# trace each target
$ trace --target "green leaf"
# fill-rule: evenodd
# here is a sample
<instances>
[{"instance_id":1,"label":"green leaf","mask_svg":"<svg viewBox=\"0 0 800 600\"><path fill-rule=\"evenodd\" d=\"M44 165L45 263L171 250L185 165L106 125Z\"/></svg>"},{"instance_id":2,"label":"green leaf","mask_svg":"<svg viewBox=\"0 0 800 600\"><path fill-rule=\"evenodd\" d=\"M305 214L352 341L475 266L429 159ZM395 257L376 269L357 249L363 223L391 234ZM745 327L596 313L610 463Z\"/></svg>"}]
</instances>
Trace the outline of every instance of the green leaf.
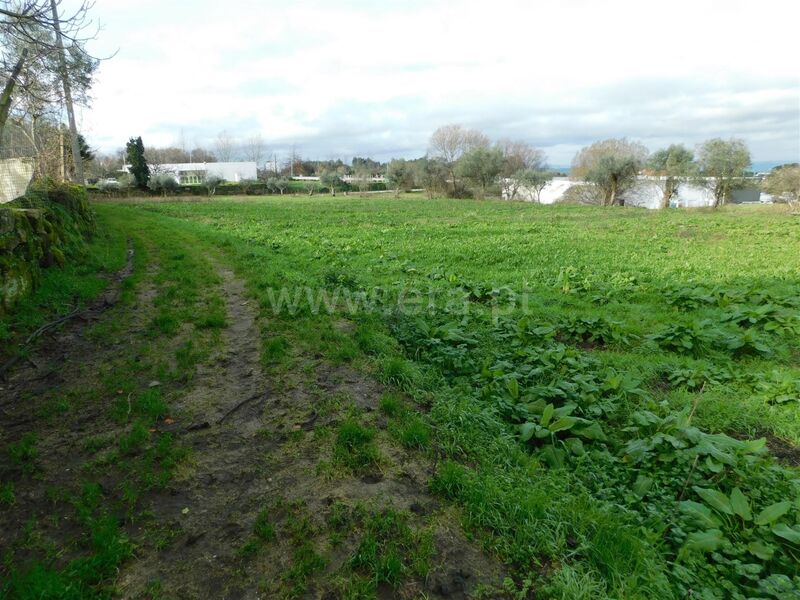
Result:
<instances>
[{"instance_id":1,"label":"green leaf","mask_svg":"<svg viewBox=\"0 0 800 600\"><path fill-rule=\"evenodd\" d=\"M772 529L772 532L776 535L791 542L791 543L800 545L800 527L797 526L791 527L784 523L776 524Z\"/></svg>"},{"instance_id":2,"label":"green leaf","mask_svg":"<svg viewBox=\"0 0 800 600\"><path fill-rule=\"evenodd\" d=\"M598 422L594 422L586 426L583 426L579 428L575 428L574 432L578 435L586 439L593 440L604 441L607 439Z\"/></svg>"},{"instance_id":3,"label":"green leaf","mask_svg":"<svg viewBox=\"0 0 800 600\"><path fill-rule=\"evenodd\" d=\"M555 409L553 404L548 404L545 408L540 419L540 423L542 427L547 427L553 415Z\"/></svg>"},{"instance_id":4,"label":"green leaf","mask_svg":"<svg viewBox=\"0 0 800 600\"><path fill-rule=\"evenodd\" d=\"M641 475L639 475L633 485L633 491L636 496L641 497L645 496L652 486L653 482L652 478Z\"/></svg>"},{"instance_id":5,"label":"green leaf","mask_svg":"<svg viewBox=\"0 0 800 600\"><path fill-rule=\"evenodd\" d=\"M697 551L706 553L716 551L724 541L724 537L721 531L717 529L707 530L707 531L691 533L687 538L684 548L689 551Z\"/></svg>"},{"instance_id":6,"label":"green leaf","mask_svg":"<svg viewBox=\"0 0 800 600\"><path fill-rule=\"evenodd\" d=\"M680 508L683 513L692 518L703 526L712 529L720 526L721 522L713 513L711 509L705 505L694 501L682 501L680 504Z\"/></svg>"},{"instance_id":7,"label":"green leaf","mask_svg":"<svg viewBox=\"0 0 800 600\"><path fill-rule=\"evenodd\" d=\"M567 430L571 428L575 425L576 421L575 417L562 417L549 426L550 431L554 433L560 431Z\"/></svg>"},{"instance_id":8,"label":"green leaf","mask_svg":"<svg viewBox=\"0 0 800 600\"><path fill-rule=\"evenodd\" d=\"M775 547L759 541L754 541L749 543L747 547L750 553L763 560L771 560L775 551Z\"/></svg>"},{"instance_id":9,"label":"green leaf","mask_svg":"<svg viewBox=\"0 0 800 600\"><path fill-rule=\"evenodd\" d=\"M747 498L741 490L737 486L731 491L730 501L733 511L745 521L749 521L752 519L752 515L749 503Z\"/></svg>"},{"instance_id":10,"label":"green leaf","mask_svg":"<svg viewBox=\"0 0 800 600\"><path fill-rule=\"evenodd\" d=\"M581 456L585 454L585 452L582 441L579 438L571 437L563 440L565 446L573 455L577 456Z\"/></svg>"},{"instance_id":11,"label":"green leaf","mask_svg":"<svg viewBox=\"0 0 800 600\"><path fill-rule=\"evenodd\" d=\"M514 378L509 378L506 382L506 386L511 397L516 401L519 397L519 385L518 381Z\"/></svg>"},{"instance_id":12,"label":"green leaf","mask_svg":"<svg viewBox=\"0 0 800 600\"><path fill-rule=\"evenodd\" d=\"M766 525L772 523L788 512L792 505L790 501L781 501L783 502L778 502L771 505L762 510L755 518L755 524L760 525Z\"/></svg>"},{"instance_id":13,"label":"green leaf","mask_svg":"<svg viewBox=\"0 0 800 600\"><path fill-rule=\"evenodd\" d=\"M766 438L760 438L753 440L748 440L742 441L742 448L745 453L756 453L760 452L765 449L766 445Z\"/></svg>"},{"instance_id":14,"label":"green leaf","mask_svg":"<svg viewBox=\"0 0 800 600\"><path fill-rule=\"evenodd\" d=\"M533 436L535 431L538 427L535 423L528 422L521 425L520 428L520 435L521 441L526 442L530 440Z\"/></svg>"},{"instance_id":15,"label":"green leaf","mask_svg":"<svg viewBox=\"0 0 800 600\"><path fill-rule=\"evenodd\" d=\"M728 498L725 494L717 490L702 488L696 486L692 486L695 491L706 503L719 512L729 515L733 515L734 511Z\"/></svg>"},{"instance_id":16,"label":"green leaf","mask_svg":"<svg viewBox=\"0 0 800 600\"><path fill-rule=\"evenodd\" d=\"M564 461L566 454L562 449L558 449L551 445L549 445L542 449L542 457L552 468L560 468L564 466Z\"/></svg>"}]
</instances>

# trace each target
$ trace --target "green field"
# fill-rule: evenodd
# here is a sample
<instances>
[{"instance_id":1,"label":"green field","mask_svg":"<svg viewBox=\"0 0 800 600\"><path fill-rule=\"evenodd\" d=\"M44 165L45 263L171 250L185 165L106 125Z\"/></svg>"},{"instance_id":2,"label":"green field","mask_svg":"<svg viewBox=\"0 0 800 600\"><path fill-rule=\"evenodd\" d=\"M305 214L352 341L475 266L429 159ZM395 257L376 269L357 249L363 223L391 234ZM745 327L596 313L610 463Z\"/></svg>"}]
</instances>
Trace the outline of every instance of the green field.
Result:
<instances>
[{"instance_id":1,"label":"green field","mask_svg":"<svg viewBox=\"0 0 800 600\"><path fill-rule=\"evenodd\" d=\"M800 598L800 220L779 207L729 207L721 210L657 211L407 198L274 197L95 205L104 235L92 245L97 271L121 260L126 237L134 240L140 265L159 264L154 280L156 315L136 331L149 350L135 352L150 366L133 366L121 355L113 378L95 382L95 403L118 389L137 394L151 378L172 382L166 401L183 398L196 370L224 339L232 317L221 297L218 264L229 265L257 309L260 361L274 394L289 397L290 382L323 364L347 367L387 389L377 411L350 410L302 438L290 433L291 447L331 456L310 459L322 481L343 481L375 463L388 474L392 443L432 469L424 485L439 507L436 519L450 519L468 540L500 564L506 577L503 591L474 587L470 597L637 598ZM364 538L344 567L328 556L337 530L328 516L325 543L296 556L277 587L263 587L281 597L306 597L307 589L334 590L332 597L367 598L384 589L402 590L401 579L425 579L424 559L394 563L368 545L416 556L426 555L423 530L385 516L358 520ZM277 538L266 516L259 516L248 549L258 557L285 532L295 541L316 536L280 521ZM18 581L4 593L20 598L31 548L4 555L4 570ZM158 460L169 457L161 472L191 481L191 466L203 463L164 446ZM1 324L17 336L37 323L31 312L55 308L41 298ZM121 480L137 483L141 498L157 487L140 483L154 459L139 466L132 457ZM66 581L74 575L51 555L40 563ZM93 593L114 585L113 566L91 582ZM192 343L174 366L170 335ZM142 428L173 411L142 408ZM131 436L137 431L130 402L120 426ZM102 486L109 506L122 506L124 493ZM124 302L114 314L120 328L132 306ZM119 551L112 564L130 564L132 551ZM143 508L134 497L122 526ZM106 460L107 478L118 467Z\"/></svg>"}]
</instances>

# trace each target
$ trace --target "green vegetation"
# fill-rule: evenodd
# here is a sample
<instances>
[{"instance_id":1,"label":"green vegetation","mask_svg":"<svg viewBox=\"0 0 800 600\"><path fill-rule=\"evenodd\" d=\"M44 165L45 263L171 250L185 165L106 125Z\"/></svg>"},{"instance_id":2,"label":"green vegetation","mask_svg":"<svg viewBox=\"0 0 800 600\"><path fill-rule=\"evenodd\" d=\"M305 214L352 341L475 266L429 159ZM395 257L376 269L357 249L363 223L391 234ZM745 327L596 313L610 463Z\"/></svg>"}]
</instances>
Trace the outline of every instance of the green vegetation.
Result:
<instances>
[{"instance_id":1,"label":"green vegetation","mask_svg":"<svg viewBox=\"0 0 800 600\"><path fill-rule=\"evenodd\" d=\"M334 461L355 472L362 472L375 465L379 461L380 455L374 442L375 430L361 425L354 418L350 417L339 425L334 450Z\"/></svg>"},{"instance_id":2,"label":"green vegetation","mask_svg":"<svg viewBox=\"0 0 800 600\"><path fill-rule=\"evenodd\" d=\"M391 389L368 399L376 410L334 411L338 395L314 408L324 423L311 433L299 424L286 435L298 451L308 433L332 460L334 478L364 478L391 463L390 442L404 448L401 455L438 458L429 490L457 515L467 534L502 561L510 573L509 593L531 588L540 597L709 598L786 598L800 590L800 484L795 466L800 439L799 286L797 279L800 224L779 207L659 212L507 203L378 199L279 198L240 200L222 198L212 202L97 206L101 224L125 233L161 267L150 278L154 308L114 371L100 374L82 399L65 393L67 416L82 402L103 402L116 434L87 437L85 477L117 476L119 487L103 490L90 522L114 534L110 559L124 561L128 541L103 515L141 518L142 497L167 485L186 454L176 436L160 431L178 385L189 380L228 322L207 257L211 248L244 279L268 327L262 333L262 361L275 377L313 370L305 355L370 373ZM286 547L286 569L266 587L276 597L303 597L316 577L341 597L370 598L380 588L400 589L405 580L424 577L434 560L429 530L401 511L331 504L322 522L300 502L262 508L238 548L242 562L263 560L267 551ZM3 559L12 582L24 582L34 566L98 591L108 584L106 562L87 578L45 552L37 562L17 563L15 550ZM19 441L5 452L18 458L18 469L42 462L34 444ZM21 492L4 477L2 505L18 507ZM332 568L322 536L332 547L343 548L347 558ZM99 552L82 546L83 557Z\"/></svg>"},{"instance_id":3,"label":"green vegetation","mask_svg":"<svg viewBox=\"0 0 800 600\"><path fill-rule=\"evenodd\" d=\"M463 508L466 522L512 566L554 597L572 591L630 597L682 597L691 589L703 593L777 597L797 583L798 486L795 471L772 460L760 433L798 444L800 434L796 408L798 308L796 245L800 226L779 211L740 208L718 212L665 213L449 202L274 199L263 202L150 205L144 209L104 208L172 227L189 228L222 245L256 293L276 337L301 348L324 349L332 321L344 315L358 324L353 336L363 353L349 358L433 408L429 416L407 415L391 399L381 402L395 436L408 447L425 447L434 440L447 456L431 487ZM370 429L351 419L339 425L334 452L336 461L356 471L376 461ZM549 576L532 574L524 566L545 561L562 565ZM723 497L745 515L778 515L760 524L728 509Z\"/></svg>"}]
</instances>

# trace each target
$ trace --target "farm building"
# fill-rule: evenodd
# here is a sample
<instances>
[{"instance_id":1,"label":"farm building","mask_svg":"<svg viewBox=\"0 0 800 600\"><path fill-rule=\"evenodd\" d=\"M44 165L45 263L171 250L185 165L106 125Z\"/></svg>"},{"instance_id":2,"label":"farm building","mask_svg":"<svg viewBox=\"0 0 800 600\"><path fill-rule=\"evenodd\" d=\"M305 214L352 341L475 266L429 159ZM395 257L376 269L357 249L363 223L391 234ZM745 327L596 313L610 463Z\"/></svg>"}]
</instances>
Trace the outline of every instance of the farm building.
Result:
<instances>
[{"instance_id":1,"label":"farm building","mask_svg":"<svg viewBox=\"0 0 800 600\"><path fill-rule=\"evenodd\" d=\"M170 174L182 185L203 183L208 177L216 177L229 182L239 182L245 180L255 180L257 176L257 167L255 162L247 161L243 162L175 163L156 164L150 165L151 175L160 174ZM129 165L123 165L123 171L128 172Z\"/></svg>"}]
</instances>

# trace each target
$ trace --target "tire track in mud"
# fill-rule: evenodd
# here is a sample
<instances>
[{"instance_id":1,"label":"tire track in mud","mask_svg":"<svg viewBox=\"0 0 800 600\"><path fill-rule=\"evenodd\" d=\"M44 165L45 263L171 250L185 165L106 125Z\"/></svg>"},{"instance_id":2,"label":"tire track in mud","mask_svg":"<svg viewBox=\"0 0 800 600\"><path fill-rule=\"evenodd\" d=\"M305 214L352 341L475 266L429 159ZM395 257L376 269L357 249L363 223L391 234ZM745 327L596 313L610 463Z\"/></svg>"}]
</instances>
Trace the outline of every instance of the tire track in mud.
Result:
<instances>
[{"instance_id":1,"label":"tire track in mud","mask_svg":"<svg viewBox=\"0 0 800 600\"><path fill-rule=\"evenodd\" d=\"M220 347L207 363L198 367L192 389L173 405L182 421L173 425L191 451L190 464L176 478L167 492L151 496L149 506L157 521L177 534L172 544L160 551L146 551L123 566L117 585L124 598L142 597L149 582L157 581L169 596L179 598L272 598L265 581L278 581L290 568L293 549L285 540L266 546L254 560L243 559L240 550L250 537L258 511L280 501L301 502L312 519L321 524L334 502L370 503L382 510L389 508L406 511L421 524L441 507L426 489L433 466L400 449L387 450L388 466L379 476L332 478L320 476L318 467L325 458L314 438L314 426L334 425L344 414L321 414L319 406L332 396L348 397L359 410L376 411L384 387L348 367L335 367L311 358L303 368L276 379L265 374L261 364L261 336L257 307L249 298L244 283L227 267L215 262L227 315L227 327L222 331ZM426 582L414 582L405 594L381 592L381 597L415 597L424 590L429 598L465 599L478 583L499 585L504 572L501 566L465 539L456 522L436 526L434 567ZM336 549L325 546L328 575L342 566L353 549L352 542ZM317 589L312 584L302 598L336 598L329 590ZM310 380L298 371L314 373Z\"/></svg>"},{"instance_id":2,"label":"tire track in mud","mask_svg":"<svg viewBox=\"0 0 800 600\"><path fill-rule=\"evenodd\" d=\"M427 482L433 472L432 464L393 445L382 448L387 461L380 472L367 476L326 477L318 469L329 456L314 436L317 427L334 427L345 415L346 407L326 412L320 408L333 397L344 397L356 409L374 417L385 387L347 366L333 366L318 358L301 357L299 366L278 377L264 373L261 363L261 325L256 304L248 295L244 282L227 266L211 258L226 312L226 325L220 332L220 342L187 385L169 390L172 420L155 425L160 433L172 433L191 454L179 468L167 489L143 494L136 509L151 514L146 520L120 518L137 548L136 555L122 565L115 586L120 598L150 598L149 587L156 580L168 598L270 598L269 580L279 581L292 566L293 542L286 538L264 547L256 557L243 558L240 551L251 535L258 512L280 501L299 502L317 526L314 542L328 564L315 578L328 576L343 566L355 547L354 533L338 548L331 547L324 532L324 521L334 503L366 503L378 511L390 508L410 514L415 527L427 526L429 519L442 511L439 502L427 492ZM42 460L38 478L24 485L24 500L0 516L0 547L12 543L21 523L31 517L54 512L46 491L49 485L70 489L88 457L82 449L87 437L118 434L120 430L105 418L108 400L85 403L56 423L42 423L34 413L45 395L78 388L133 354L147 352L147 345L140 347L156 308L158 264L150 262L133 300L123 314L108 309L117 305L123 281L133 273L133 255L130 251L125 268L113 276L107 290L76 318L55 328L34 348L31 361L18 364L2 389L0 433L4 442L18 438L34 421ZM380 597L417 597L423 590L429 598L463 599L480 582L495 584L503 577L502 567L465 539L455 520L435 518L433 570L425 581L411 581L404 591L380 590ZM125 319L117 339L107 340L89 335L88 326L120 318ZM65 539L78 532L69 525L71 506L57 508L65 532L51 531L54 540ZM311 580L304 598L335 598L330 589ZM153 523L169 534L169 543L161 545L152 542ZM103 488L113 490L121 483L113 473L103 477ZM164 340L169 348L178 340Z\"/></svg>"}]
</instances>

